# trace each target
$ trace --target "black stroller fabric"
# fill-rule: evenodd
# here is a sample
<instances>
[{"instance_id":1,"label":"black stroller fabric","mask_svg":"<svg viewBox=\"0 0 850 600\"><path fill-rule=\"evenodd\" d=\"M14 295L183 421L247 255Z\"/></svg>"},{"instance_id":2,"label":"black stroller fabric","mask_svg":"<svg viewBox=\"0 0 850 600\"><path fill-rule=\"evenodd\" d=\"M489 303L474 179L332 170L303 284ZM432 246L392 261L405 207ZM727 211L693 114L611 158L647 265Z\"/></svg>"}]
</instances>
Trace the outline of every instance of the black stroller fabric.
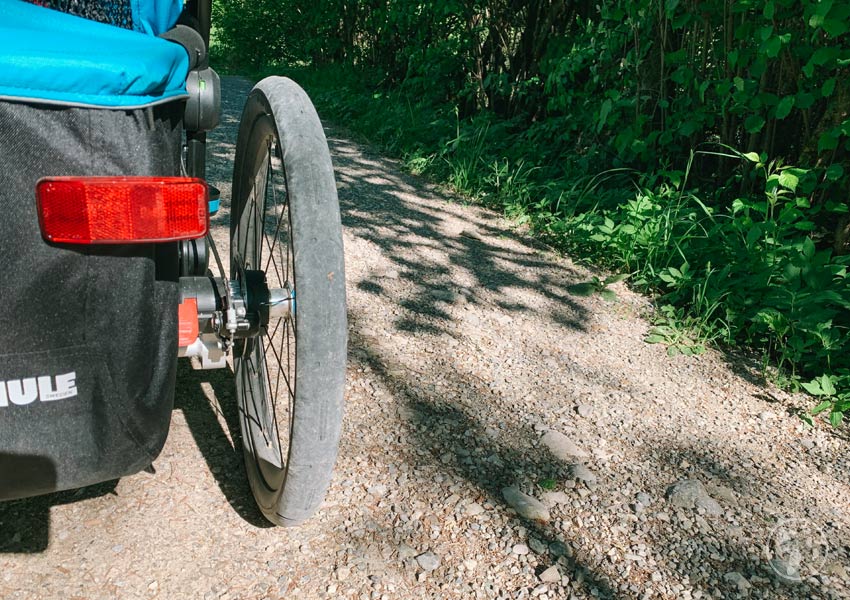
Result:
<instances>
[{"instance_id":1,"label":"black stroller fabric","mask_svg":"<svg viewBox=\"0 0 850 600\"><path fill-rule=\"evenodd\" d=\"M173 266L176 262L176 245L64 246L48 244L40 237L34 191L40 177L68 175L180 175L182 102L142 110L123 111L52 107L19 103L0 103L0 352L0 500L84 486L139 471L150 464L164 445L172 407L176 360L178 290Z\"/></svg>"}]
</instances>

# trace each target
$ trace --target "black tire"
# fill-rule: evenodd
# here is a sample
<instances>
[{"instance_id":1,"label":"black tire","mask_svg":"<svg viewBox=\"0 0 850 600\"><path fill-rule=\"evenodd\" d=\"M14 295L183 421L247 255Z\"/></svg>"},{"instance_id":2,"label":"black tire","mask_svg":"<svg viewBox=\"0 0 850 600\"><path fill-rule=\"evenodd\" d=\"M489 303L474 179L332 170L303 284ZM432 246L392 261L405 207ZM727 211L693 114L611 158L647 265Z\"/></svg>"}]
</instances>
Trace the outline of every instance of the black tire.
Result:
<instances>
[{"instance_id":1,"label":"black tire","mask_svg":"<svg viewBox=\"0 0 850 600\"><path fill-rule=\"evenodd\" d=\"M327 142L315 109L304 91L290 79L270 76L257 84L248 97L240 123L234 168L231 225L231 279L244 270L265 270L269 288L283 287L297 291L294 314L289 318L271 319L259 336L239 341L234 345L234 367L247 475L257 504L271 522L286 526L297 525L315 513L327 492L336 458L342 421L347 338L347 327L342 234L336 186Z\"/></svg>"}]
</instances>

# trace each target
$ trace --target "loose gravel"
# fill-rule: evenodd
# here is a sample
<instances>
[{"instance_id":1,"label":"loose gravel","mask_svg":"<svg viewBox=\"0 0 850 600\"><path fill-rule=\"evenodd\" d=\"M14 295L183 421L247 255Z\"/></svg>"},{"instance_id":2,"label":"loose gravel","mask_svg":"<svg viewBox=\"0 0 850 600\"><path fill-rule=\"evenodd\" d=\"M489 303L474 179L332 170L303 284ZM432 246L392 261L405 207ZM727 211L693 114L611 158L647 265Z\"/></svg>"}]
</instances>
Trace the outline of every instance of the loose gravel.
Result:
<instances>
[{"instance_id":1,"label":"loose gravel","mask_svg":"<svg viewBox=\"0 0 850 600\"><path fill-rule=\"evenodd\" d=\"M350 320L350 353L345 424L336 476L320 514L296 530L268 527L252 504L242 463L231 371L197 371L181 363L171 434L152 471L82 490L0 505L0 598L151 598L234 599L325 598L382 599L459 598L850 598L850 461L848 436L823 426L807 430L793 413L807 402L769 386L747 359L711 351L701 357L668 357L663 347L644 343L651 309L646 299L615 283L615 302L570 294L571 286L590 280L594 273L536 244L502 218L401 172L398 165L332 127L328 132L337 172L345 233ZM211 136L210 178L223 192L223 210L213 221L216 239L226 247L230 172L241 105L250 85L242 79L223 78L223 126Z\"/></svg>"}]
</instances>

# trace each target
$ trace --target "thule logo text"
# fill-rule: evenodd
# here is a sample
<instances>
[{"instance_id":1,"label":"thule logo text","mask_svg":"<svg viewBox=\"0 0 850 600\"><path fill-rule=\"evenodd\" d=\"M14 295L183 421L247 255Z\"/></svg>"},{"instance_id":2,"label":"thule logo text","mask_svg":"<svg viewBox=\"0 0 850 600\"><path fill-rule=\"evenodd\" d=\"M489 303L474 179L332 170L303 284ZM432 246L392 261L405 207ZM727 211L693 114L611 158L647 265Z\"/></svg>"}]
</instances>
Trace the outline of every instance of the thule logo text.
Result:
<instances>
[{"instance_id":1,"label":"thule logo text","mask_svg":"<svg viewBox=\"0 0 850 600\"><path fill-rule=\"evenodd\" d=\"M69 398L77 395L76 378L76 372L69 373L52 376L48 375L21 379L13 379L5 381L0 381L0 408L7 407L11 404L21 406L30 404L36 401L47 402Z\"/></svg>"}]
</instances>

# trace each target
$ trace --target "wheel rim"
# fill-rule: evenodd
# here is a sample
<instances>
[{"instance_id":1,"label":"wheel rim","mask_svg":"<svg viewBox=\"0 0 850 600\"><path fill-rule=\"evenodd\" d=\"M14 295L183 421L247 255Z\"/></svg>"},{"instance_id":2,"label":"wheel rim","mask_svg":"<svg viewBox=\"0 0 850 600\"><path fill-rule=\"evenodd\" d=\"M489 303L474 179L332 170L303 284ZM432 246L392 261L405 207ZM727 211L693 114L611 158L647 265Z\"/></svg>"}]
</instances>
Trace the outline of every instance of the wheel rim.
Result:
<instances>
[{"instance_id":1,"label":"wheel rim","mask_svg":"<svg viewBox=\"0 0 850 600\"><path fill-rule=\"evenodd\" d=\"M255 159L251 165L253 181L241 215L234 265L239 271L258 270L265 272L268 288L287 290L292 308L285 317L270 317L267 323L261 324L259 336L244 340L235 351L237 384L245 425L246 439L264 484L270 490L279 490L285 477L294 408L296 379L296 352L295 277L291 221L285 175L274 126L266 116L257 123L258 136Z\"/></svg>"}]
</instances>

